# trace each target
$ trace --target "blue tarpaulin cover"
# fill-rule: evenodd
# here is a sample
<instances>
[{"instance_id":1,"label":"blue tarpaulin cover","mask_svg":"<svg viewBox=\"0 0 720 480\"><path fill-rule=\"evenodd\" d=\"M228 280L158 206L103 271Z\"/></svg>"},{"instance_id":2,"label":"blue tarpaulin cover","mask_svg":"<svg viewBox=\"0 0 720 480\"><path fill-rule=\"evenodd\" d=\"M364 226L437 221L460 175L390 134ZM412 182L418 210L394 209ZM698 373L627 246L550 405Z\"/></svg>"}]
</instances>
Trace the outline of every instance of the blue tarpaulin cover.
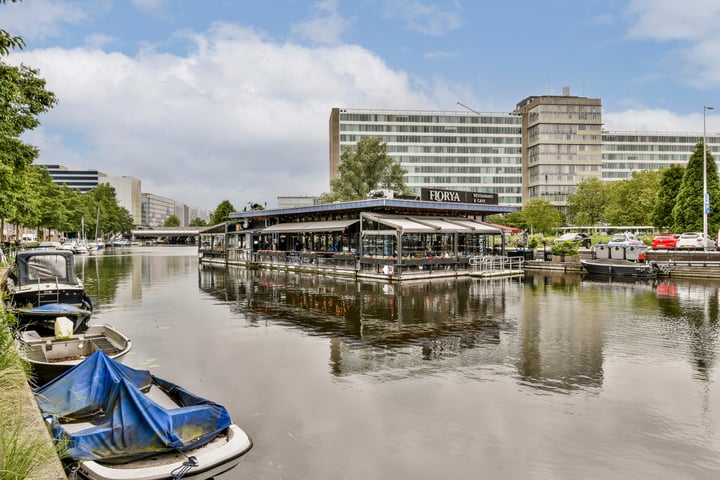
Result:
<instances>
[{"instance_id":1,"label":"blue tarpaulin cover","mask_svg":"<svg viewBox=\"0 0 720 480\"><path fill-rule=\"evenodd\" d=\"M42 413L50 421L54 437L69 442L68 455L76 461L99 460L118 462L130 461L157 452L195 448L213 439L232 423L225 407L197 396L170 382L151 375L149 371L132 369L111 359L100 350L78 365L44 386L35 389L35 396ZM163 408L143 393L152 382L152 388L159 388L178 404L178 408ZM93 426L70 434L63 425L70 420L90 421Z\"/></svg>"}]
</instances>

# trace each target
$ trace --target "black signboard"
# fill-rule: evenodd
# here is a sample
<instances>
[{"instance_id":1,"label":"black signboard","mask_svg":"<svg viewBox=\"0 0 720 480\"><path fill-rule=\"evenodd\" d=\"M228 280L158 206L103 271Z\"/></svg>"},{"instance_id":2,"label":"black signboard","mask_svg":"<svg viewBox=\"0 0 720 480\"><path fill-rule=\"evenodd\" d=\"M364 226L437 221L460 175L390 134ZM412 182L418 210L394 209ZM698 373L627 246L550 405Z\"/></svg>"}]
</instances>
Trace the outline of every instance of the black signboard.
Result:
<instances>
[{"instance_id":1,"label":"black signboard","mask_svg":"<svg viewBox=\"0 0 720 480\"><path fill-rule=\"evenodd\" d=\"M477 204L498 205L498 194L493 193L461 191L445 190L425 188L421 188L421 200L442 203L462 203Z\"/></svg>"}]
</instances>

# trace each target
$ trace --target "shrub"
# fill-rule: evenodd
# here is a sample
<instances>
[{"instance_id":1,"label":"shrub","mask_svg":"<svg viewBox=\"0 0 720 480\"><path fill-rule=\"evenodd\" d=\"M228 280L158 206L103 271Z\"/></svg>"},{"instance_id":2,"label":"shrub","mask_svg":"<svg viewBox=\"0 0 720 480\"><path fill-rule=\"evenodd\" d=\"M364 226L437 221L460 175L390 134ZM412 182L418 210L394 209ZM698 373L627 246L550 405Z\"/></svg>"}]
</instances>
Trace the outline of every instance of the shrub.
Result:
<instances>
[{"instance_id":1,"label":"shrub","mask_svg":"<svg viewBox=\"0 0 720 480\"><path fill-rule=\"evenodd\" d=\"M554 243L551 248L551 252L553 255L566 256L573 256L578 255L579 251L579 246L576 242L570 241L563 241L565 242Z\"/></svg>"}]
</instances>

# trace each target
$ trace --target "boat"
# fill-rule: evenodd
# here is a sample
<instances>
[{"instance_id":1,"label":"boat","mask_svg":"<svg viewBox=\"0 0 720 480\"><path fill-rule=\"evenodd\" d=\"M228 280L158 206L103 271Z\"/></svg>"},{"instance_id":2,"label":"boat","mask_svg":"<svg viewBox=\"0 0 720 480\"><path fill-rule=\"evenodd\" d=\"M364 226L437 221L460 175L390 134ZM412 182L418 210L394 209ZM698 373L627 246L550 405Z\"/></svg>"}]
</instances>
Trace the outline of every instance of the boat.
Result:
<instances>
[{"instance_id":1,"label":"boat","mask_svg":"<svg viewBox=\"0 0 720 480\"><path fill-rule=\"evenodd\" d=\"M43 336L35 330L16 330L15 335L15 345L20 357L29 362L34 372L34 383L40 387L77 365L97 351L100 350L113 360L122 361L123 357L132 349L132 343L128 338L110 325L91 325L82 333L75 333L65 337L61 336Z\"/></svg>"},{"instance_id":2,"label":"boat","mask_svg":"<svg viewBox=\"0 0 720 480\"><path fill-rule=\"evenodd\" d=\"M590 274L617 275L651 277L656 276L660 273L660 269L655 262L645 263L622 259L604 258L597 258L595 259L581 259L580 263Z\"/></svg>"},{"instance_id":3,"label":"boat","mask_svg":"<svg viewBox=\"0 0 720 480\"><path fill-rule=\"evenodd\" d=\"M146 370L137 370L113 360L99 350L78 365L47 384L34 390L35 398L56 442L68 447L63 461L67 471L81 478L92 480L147 480L189 478L208 479L234 468L252 447L252 439L231 418L225 407L196 395L178 385L155 376Z\"/></svg>"},{"instance_id":4,"label":"boat","mask_svg":"<svg viewBox=\"0 0 720 480\"><path fill-rule=\"evenodd\" d=\"M82 281L76 276L73 252L65 250L28 250L18 252L14 261L0 280L0 289L3 293L6 310L17 317L19 327L30 329L35 328L41 330L43 334L53 332L55 329L54 320L61 315L72 320L74 324L73 331L80 332L86 327L93 310L92 300L85 290Z\"/></svg>"}]
</instances>

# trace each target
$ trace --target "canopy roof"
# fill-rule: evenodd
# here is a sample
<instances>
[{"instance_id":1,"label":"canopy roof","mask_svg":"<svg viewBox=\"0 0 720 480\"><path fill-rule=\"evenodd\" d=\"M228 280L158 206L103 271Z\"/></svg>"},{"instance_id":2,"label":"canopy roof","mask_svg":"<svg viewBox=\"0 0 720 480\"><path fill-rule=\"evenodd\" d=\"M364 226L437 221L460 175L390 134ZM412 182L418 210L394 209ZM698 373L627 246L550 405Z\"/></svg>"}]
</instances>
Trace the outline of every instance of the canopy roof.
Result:
<instances>
[{"instance_id":1,"label":"canopy roof","mask_svg":"<svg viewBox=\"0 0 720 480\"><path fill-rule=\"evenodd\" d=\"M308 222L304 222L284 223L270 226L262 230L262 233L295 232L318 232L341 231L359 221L359 219L353 219L349 220L338 220L330 221Z\"/></svg>"},{"instance_id":2,"label":"canopy roof","mask_svg":"<svg viewBox=\"0 0 720 480\"><path fill-rule=\"evenodd\" d=\"M413 233L467 233L490 234L500 234L503 232L499 228L467 218L426 217L418 216L406 216L383 214L372 214L364 213L363 216L368 219L404 232Z\"/></svg>"}]
</instances>

